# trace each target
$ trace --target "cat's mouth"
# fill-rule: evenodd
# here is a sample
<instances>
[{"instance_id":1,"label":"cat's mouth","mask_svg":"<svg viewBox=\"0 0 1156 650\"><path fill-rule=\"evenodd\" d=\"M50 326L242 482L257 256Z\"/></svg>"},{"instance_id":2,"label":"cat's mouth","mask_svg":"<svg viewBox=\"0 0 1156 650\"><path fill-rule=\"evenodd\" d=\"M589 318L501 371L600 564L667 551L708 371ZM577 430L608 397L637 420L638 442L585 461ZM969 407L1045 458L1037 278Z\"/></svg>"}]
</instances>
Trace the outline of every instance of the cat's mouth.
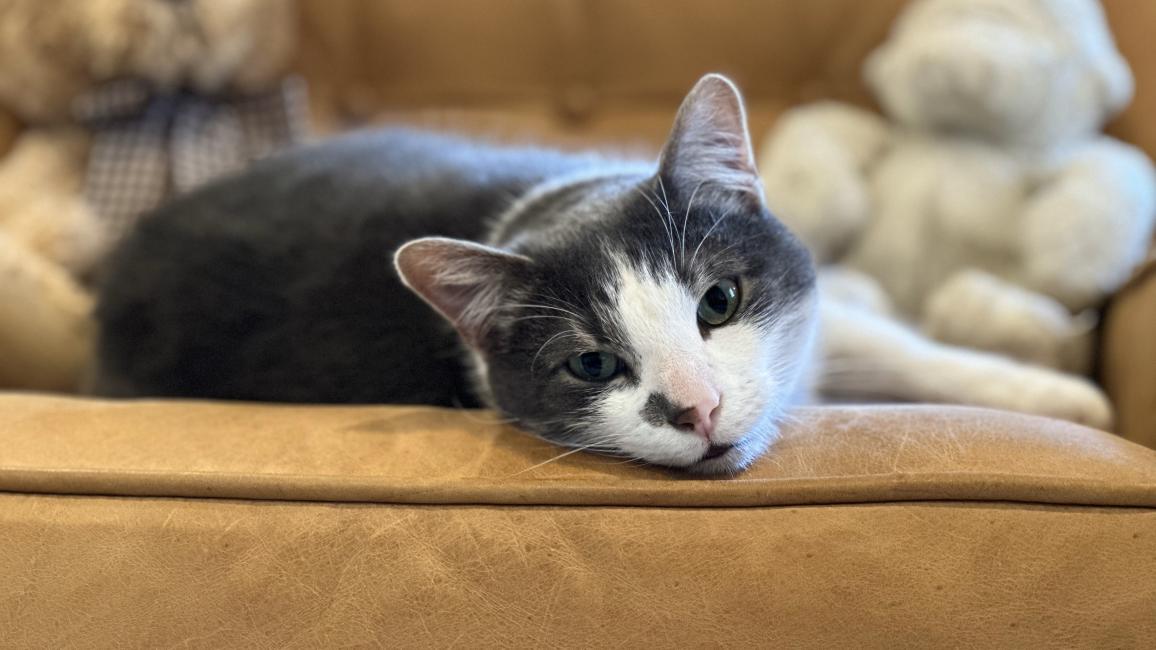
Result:
<instances>
[{"instance_id":1,"label":"cat's mouth","mask_svg":"<svg viewBox=\"0 0 1156 650\"><path fill-rule=\"evenodd\" d=\"M743 468L746 463L743 461L744 453L740 449L741 445L728 444L724 445L710 445L699 459L685 468L693 473L709 475L732 475Z\"/></svg>"},{"instance_id":2,"label":"cat's mouth","mask_svg":"<svg viewBox=\"0 0 1156 650\"><path fill-rule=\"evenodd\" d=\"M720 457L734 448L734 444L729 444L725 445L710 445L700 460L708 460Z\"/></svg>"}]
</instances>

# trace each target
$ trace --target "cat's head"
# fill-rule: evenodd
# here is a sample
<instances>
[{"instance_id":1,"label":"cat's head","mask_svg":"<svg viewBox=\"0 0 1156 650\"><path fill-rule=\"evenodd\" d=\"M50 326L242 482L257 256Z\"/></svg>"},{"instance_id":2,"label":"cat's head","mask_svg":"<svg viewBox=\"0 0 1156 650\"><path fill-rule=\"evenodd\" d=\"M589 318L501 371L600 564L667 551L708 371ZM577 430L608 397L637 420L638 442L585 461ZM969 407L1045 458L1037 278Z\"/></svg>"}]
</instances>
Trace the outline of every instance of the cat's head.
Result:
<instances>
[{"instance_id":1,"label":"cat's head","mask_svg":"<svg viewBox=\"0 0 1156 650\"><path fill-rule=\"evenodd\" d=\"M534 433L560 444L710 473L731 472L744 468L777 437L777 422L801 391L815 329L814 271L807 250L766 210L754 164L740 96L729 80L713 74L702 79L684 101L656 171L605 171L540 187L514 205L497 226L489 245L437 238L418 239L399 250L396 261L403 280L453 324L475 358L481 390L490 402Z\"/></svg>"}]
</instances>

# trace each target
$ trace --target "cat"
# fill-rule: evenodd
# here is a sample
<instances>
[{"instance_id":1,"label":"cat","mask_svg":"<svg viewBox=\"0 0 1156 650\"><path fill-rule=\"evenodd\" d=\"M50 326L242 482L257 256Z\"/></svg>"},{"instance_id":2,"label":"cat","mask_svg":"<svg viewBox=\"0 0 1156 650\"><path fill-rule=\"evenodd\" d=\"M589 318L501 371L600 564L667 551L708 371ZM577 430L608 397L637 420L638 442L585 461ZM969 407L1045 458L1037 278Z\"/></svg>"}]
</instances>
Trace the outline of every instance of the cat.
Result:
<instances>
[{"instance_id":1,"label":"cat","mask_svg":"<svg viewBox=\"0 0 1156 650\"><path fill-rule=\"evenodd\" d=\"M193 192L144 218L109 259L97 305L98 337L93 392L107 396L171 396L262 401L388 403L494 407L529 432L564 447L617 455L706 474L738 473L768 449L792 407L811 400L816 387L848 395L896 392L903 398L1002 404L1009 386L1031 381L1078 392L1080 383L1003 360L937 346L874 312L846 291L824 300L809 252L765 207L739 90L723 76L707 75L686 96L656 166L586 154L491 146L452 136L393 129L348 135L265 160L249 171ZM953 390L956 375L992 376L1000 386L976 396ZM843 370L824 374L822 356L838 360ZM849 371L875 366L880 381ZM937 378L917 381L920 365Z\"/></svg>"}]
</instances>

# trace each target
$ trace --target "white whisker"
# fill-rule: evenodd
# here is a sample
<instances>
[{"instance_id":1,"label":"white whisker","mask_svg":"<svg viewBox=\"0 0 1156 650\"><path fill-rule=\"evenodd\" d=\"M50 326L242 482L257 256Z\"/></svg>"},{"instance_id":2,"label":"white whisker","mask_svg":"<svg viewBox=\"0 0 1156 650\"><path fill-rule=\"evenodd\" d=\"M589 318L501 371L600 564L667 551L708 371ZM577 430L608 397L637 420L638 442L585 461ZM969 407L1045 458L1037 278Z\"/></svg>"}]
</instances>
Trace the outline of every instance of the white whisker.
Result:
<instances>
[{"instance_id":1,"label":"white whisker","mask_svg":"<svg viewBox=\"0 0 1156 650\"><path fill-rule=\"evenodd\" d=\"M674 220L674 217L670 208L669 202L662 177L660 174L657 178L662 195L661 199L670 225L671 232L677 232L677 226ZM674 258L674 252L672 249L672 263L680 263L682 260ZM656 193L655 198L659 198Z\"/></svg>"},{"instance_id":2,"label":"white whisker","mask_svg":"<svg viewBox=\"0 0 1156 650\"><path fill-rule=\"evenodd\" d=\"M740 243L736 242L725 247L717 251L701 265L703 267L708 267L717 259L727 252L737 247Z\"/></svg>"},{"instance_id":3,"label":"white whisker","mask_svg":"<svg viewBox=\"0 0 1156 650\"><path fill-rule=\"evenodd\" d=\"M530 315L532 316L527 316L515 318L508 321L510 323L515 323L528 320L545 319L549 319L560 320L576 327L580 324L568 317L555 315Z\"/></svg>"},{"instance_id":4,"label":"white whisker","mask_svg":"<svg viewBox=\"0 0 1156 650\"><path fill-rule=\"evenodd\" d=\"M530 373L533 374L537 359L549 344L560 337L566 335L577 336L575 333L569 330L563 330L548 338L539 348L533 357L530 366Z\"/></svg>"},{"instance_id":5,"label":"white whisker","mask_svg":"<svg viewBox=\"0 0 1156 650\"><path fill-rule=\"evenodd\" d=\"M652 207L659 218L668 236L672 258L675 256L674 239L673 234L670 228L667 224L667 220L654 202L654 201L650 199L642 189L636 187L635 189Z\"/></svg>"},{"instance_id":6,"label":"white whisker","mask_svg":"<svg viewBox=\"0 0 1156 650\"><path fill-rule=\"evenodd\" d=\"M500 308L518 308L535 309L552 310L564 313L580 320L583 319L583 315L570 310L554 306L538 304L506 304Z\"/></svg>"},{"instance_id":7,"label":"white whisker","mask_svg":"<svg viewBox=\"0 0 1156 650\"><path fill-rule=\"evenodd\" d=\"M733 213L733 211L729 211L721 217L716 218L710 229L709 229L700 242L692 255L691 262L692 265L701 247L706 241L720 223Z\"/></svg>"},{"instance_id":8,"label":"white whisker","mask_svg":"<svg viewBox=\"0 0 1156 650\"><path fill-rule=\"evenodd\" d=\"M511 478L538 468L566 457L593 447L597 444L592 442L592 444L579 447L567 451L541 462L507 476L504 478Z\"/></svg>"},{"instance_id":9,"label":"white whisker","mask_svg":"<svg viewBox=\"0 0 1156 650\"><path fill-rule=\"evenodd\" d=\"M681 244L680 255L685 262L686 233L689 215L696 197L699 190L706 181L704 180L697 185L691 195L684 215L684 219L682 227L681 240Z\"/></svg>"}]
</instances>

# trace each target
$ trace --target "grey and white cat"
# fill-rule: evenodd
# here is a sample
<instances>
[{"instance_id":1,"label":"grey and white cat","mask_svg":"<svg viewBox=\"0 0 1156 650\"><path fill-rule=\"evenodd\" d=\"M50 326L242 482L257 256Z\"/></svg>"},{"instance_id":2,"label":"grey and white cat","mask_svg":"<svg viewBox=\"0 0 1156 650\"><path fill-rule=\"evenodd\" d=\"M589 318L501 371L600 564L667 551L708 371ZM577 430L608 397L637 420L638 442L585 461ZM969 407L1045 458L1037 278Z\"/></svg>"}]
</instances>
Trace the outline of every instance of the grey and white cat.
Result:
<instances>
[{"instance_id":1,"label":"grey and white cat","mask_svg":"<svg viewBox=\"0 0 1156 650\"><path fill-rule=\"evenodd\" d=\"M843 371L830 373L827 387L851 395L873 393L1000 406L1010 386L1043 381L1047 390L1080 390L1079 382L1057 383L1046 372L929 343L847 298L820 301L815 272L805 247L765 208L739 93L727 79L710 74L687 95L656 167L542 150L497 148L445 136L399 131L355 134L268 160L244 174L193 193L143 220L111 258L100 298L96 393L121 396L184 396L248 400L493 406L532 433L559 444L708 473L729 473L745 468L775 440L781 419L824 378L820 354L837 358ZM971 373L995 383L974 396L956 389L954 377ZM875 367L870 380L846 369Z\"/></svg>"}]
</instances>

